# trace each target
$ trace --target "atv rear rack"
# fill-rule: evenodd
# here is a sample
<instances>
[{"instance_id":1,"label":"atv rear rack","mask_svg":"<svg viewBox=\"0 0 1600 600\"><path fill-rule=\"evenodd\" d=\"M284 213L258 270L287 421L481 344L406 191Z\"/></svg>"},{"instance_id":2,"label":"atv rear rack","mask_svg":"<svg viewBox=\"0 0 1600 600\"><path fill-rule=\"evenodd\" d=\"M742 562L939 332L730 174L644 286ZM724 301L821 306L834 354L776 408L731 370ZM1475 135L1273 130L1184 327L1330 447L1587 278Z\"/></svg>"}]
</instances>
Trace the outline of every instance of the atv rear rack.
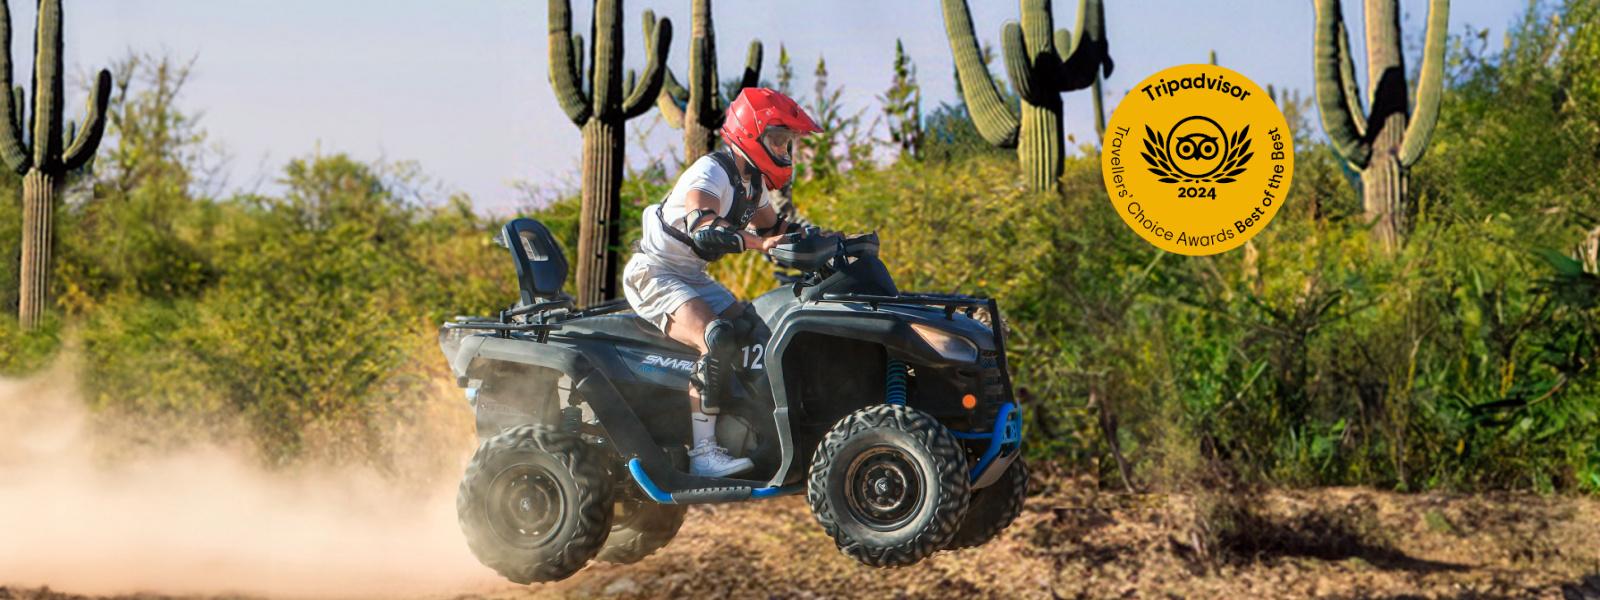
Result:
<instances>
[{"instance_id":1,"label":"atv rear rack","mask_svg":"<svg viewBox=\"0 0 1600 600\"><path fill-rule=\"evenodd\" d=\"M561 329L561 325L555 324L529 323L503 323L481 322L455 322L443 324L445 328L454 329L464 329L489 330L503 332L551 331Z\"/></svg>"},{"instance_id":2,"label":"atv rear rack","mask_svg":"<svg viewBox=\"0 0 1600 600\"><path fill-rule=\"evenodd\" d=\"M560 329L561 325L545 323L547 311L564 308L571 309L572 300L557 300L528 305L501 311L497 321L479 317L457 317L457 322L443 324L446 329L470 329L495 331L499 337L506 338L513 332L540 332L540 342L547 332ZM536 312L540 313L538 321L530 323L518 323L511 321L514 317L526 315Z\"/></svg>"},{"instance_id":3,"label":"atv rear rack","mask_svg":"<svg viewBox=\"0 0 1600 600\"><path fill-rule=\"evenodd\" d=\"M540 332L537 341L546 342L548 332L562 329L561 322L587 317L621 312L631 307L625 299L615 299L580 310L572 310L573 304L572 300L559 300L532 304L501 311L498 319L487 317L457 316L456 322L443 324L445 328L495 331L499 337L508 337L513 332ZM514 317L529 315L538 312L536 321L519 323L512 321Z\"/></svg>"}]
</instances>

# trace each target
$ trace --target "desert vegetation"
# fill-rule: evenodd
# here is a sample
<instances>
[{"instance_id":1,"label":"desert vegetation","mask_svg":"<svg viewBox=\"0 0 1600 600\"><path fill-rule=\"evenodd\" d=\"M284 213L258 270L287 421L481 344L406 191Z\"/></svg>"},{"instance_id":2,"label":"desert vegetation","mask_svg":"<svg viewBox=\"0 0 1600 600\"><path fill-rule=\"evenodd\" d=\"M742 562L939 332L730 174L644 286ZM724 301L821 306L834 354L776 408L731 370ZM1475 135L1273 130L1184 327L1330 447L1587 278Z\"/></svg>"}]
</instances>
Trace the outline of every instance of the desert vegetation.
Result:
<instances>
[{"instance_id":1,"label":"desert vegetation","mask_svg":"<svg viewBox=\"0 0 1600 600\"><path fill-rule=\"evenodd\" d=\"M1296 178L1289 199L1270 227L1239 251L1199 259L1165 253L1141 241L1109 210L1093 139L1055 155L1061 91L1089 87L1109 62L1097 26L1084 26L1074 43L1007 28L1006 43L1071 72L1059 89L1015 89L971 40L959 76L983 104L920 105L912 56L885 66L885 106L841 107L820 63L816 89L797 93L830 132L808 142L792 202L812 221L833 230L881 232L886 260L902 289L999 297L1012 331L1010 346L1033 459L1115 491L1200 493L1348 485L1409 492L1503 491L1569 495L1600 494L1600 212L1600 1L1535 2L1511 28L1503 51L1486 52L1484 35L1464 30L1436 43L1430 25L1420 94L1438 110L1425 160L1402 150L1403 194L1386 191L1382 214L1403 211L1403 219L1375 218L1370 168L1351 158L1352 137L1323 132L1307 93L1278 95L1295 135ZM338 153L308 153L281 166L281 193L249 194L215 189L205 129L183 105L189 62L133 53L95 81L106 91L105 134L89 168L59 159L47 308L26 324L15 316L25 298L26 175L0 172L0 374L27 376L70 354L91 406L197 424L222 414L248 422L263 464L293 464L317 453L382 465L397 452L380 433L415 421L446 369L431 338L438 322L458 314L490 314L514 300L512 266L489 239L506 216L474 212L469 198L440 191L416 163L365 163ZM549 224L573 256L637 236L639 210L660 198L676 175L678 152L624 162L618 145L626 122L657 106L678 110L691 136L715 120L703 113L758 72L759 45L743 78L717 83L715 66L696 64L684 89L660 68L672 26L653 22L645 75L624 80L619 62L593 69L553 54L563 106L593 147L607 146L617 182L598 182L520 210ZM716 265L713 274L746 298L776 285L770 263L748 254ZM1224 528L1252 521L1235 500L1200 502L1211 518L1199 547L1232 539ZM1021 154L992 145L1003 110L1013 130L1047 140ZM599 210L617 232L585 242L582 224ZM869 126L881 114L900 132L879 142ZM39 148L56 147L61 127L45 123ZM1337 102L1344 88L1323 81L1314 97ZM794 75L785 54L776 76L786 88ZM597 256L586 276L612 272ZM1411 132L1381 139L1409 146Z\"/></svg>"}]
</instances>

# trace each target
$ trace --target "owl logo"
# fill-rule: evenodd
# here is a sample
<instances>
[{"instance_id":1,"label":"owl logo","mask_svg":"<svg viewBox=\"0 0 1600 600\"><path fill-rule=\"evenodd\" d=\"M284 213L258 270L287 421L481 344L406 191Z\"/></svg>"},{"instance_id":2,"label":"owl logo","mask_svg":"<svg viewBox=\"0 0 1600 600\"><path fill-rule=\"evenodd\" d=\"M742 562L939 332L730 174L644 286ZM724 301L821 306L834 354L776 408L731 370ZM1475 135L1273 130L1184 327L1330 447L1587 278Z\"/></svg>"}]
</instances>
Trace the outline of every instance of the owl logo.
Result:
<instances>
[{"instance_id":1,"label":"owl logo","mask_svg":"<svg viewBox=\"0 0 1600 600\"><path fill-rule=\"evenodd\" d=\"M1142 155L1148 164L1150 171L1160 177L1159 181L1166 183L1229 183L1245 171L1244 165L1254 156L1249 150L1248 126L1229 135L1216 121L1204 116L1192 116L1181 120L1164 136L1147 126Z\"/></svg>"},{"instance_id":2,"label":"owl logo","mask_svg":"<svg viewBox=\"0 0 1600 600\"><path fill-rule=\"evenodd\" d=\"M1218 136L1209 136L1203 133L1192 133L1181 138L1174 138L1177 143L1176 154L1179 159L1188 160L1209 160L1215 158L1218 150Z\"/></svg>"}]
</instances>

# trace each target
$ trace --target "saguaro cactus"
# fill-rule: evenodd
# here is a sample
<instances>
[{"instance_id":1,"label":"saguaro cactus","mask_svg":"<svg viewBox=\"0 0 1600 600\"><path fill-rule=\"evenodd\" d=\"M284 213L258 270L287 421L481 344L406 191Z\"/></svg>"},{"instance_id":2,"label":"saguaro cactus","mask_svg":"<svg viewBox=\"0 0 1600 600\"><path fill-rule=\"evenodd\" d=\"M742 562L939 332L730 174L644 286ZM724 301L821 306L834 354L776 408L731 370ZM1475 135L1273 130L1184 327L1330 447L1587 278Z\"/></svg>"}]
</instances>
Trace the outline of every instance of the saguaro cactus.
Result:
<instances>
[{"instance_id":1,"label":"saguaro cactus","mask_svg":"<svg viewBox=\"0 0 1600 600\"><path fill-rule=\"evenodd\" d=\"M616 281L620 241L620 188L625 160L625 122L649 111L661 90L665 61L672 35L670 19L662 18L657 22L651 10L644 13L648 61L642 76L630 71L626 83L623 78L622 0L595 0L592 30L594 37L586 87L584 83L583 38L572 33L570 0L549 0L550 79L562 108L583 133L582 182L576 289L579 305L590 305L617 296Z\"/></svg>"},{"instance_id":2,"label":"saguaro cactus","mask_svg":"<svg viewBox=\"0 0 1600 600\"><path fill-rule=\"evenodd\" d=\"M710 0L693 0L691 12L691 33L688 88L683 87L669 68L666 72L665 89L658 100L661 113L670 126L684 129L685 164L691 163L713 150L717 141L716 132L723 123L725 108L735 98L723 98L719 90L720 85L716 63L715 34L712 21ZM758 86L763 56L763 46L759 40L751 40L740 89Z\"/></svg>"},{"instance_id":3,"label":"saguaro cactus","mask_svg":"<svg viewBox=\"0 0 1600 600\"><path fill-rule=\"evenodd\" d=\"M14 93L0 93L0 113L7 115L5 126L0 126L0 161L23 177L23 234L21 256L19 320L24 328L36 327L48 303L50 284L53 217L57 192L67 173L85 165L95 154L105 127L105 116L112 85L109 71L101 69L90 94L88 114L83 128L69 136L63 122L64 79L61 0L39 1L35 40L32 121L25 120L24 89L13 86L10 52L11 32L8 3L0 0L0 77L0 85ZM31 136L24 137L23 130L31 125Z\"/></svg>"},{"instance_id":4,"label":"saguaro cactus","mask_svg":"<svg viewBox=\"0 0 1600 600\"><path fill-rule=\"evenodd\" d=\"M1409 113L1397 0L1365 0L1365 7L1370 113L1361 108L1340 0L1315 0L1316 15L1315 50L1316 97L1325 131L1336 152L1360 175L1364 210L1369 221L1374 221L1374 235L1391 251L1403 241L1408 210L1407 171L1425 152L1438 117L1449 10L1449 0L1431 0L1423 61L1417 88L1415 113Z\"/></svg>"},{"instance_id":5,"label":"saguaro cactus","mask_svg":"<svg viewBox=\"0 0 1600 600\"><path fill-rule=\"evenodd\" d=\"M1063 136L1061 93L1093 86L1100 75L1110 76L1113 66L1104 32L1102 0L1080 0L1078 13L1079 31L1075 39L1067 29L1054 30L1050 0L1021 0L1021 24L1007 21L1002 30L1002 42L1009 79L1022 102L1020 119L1004 104L982 59L966 0L942 0L945 24L952 47L962 91L976 127L987 142L1002 147L1018 147L1019 160L1034 188L1055 190L1062 170Z\"/></svg>"},{"instance_id":6,"label":"saguaro cactus","mask_svg":"<svg viewBox=\"0 0 1600 600\"><path fill-rule=\"evenodd\" d=\"M1093 104L1095 115L1095 127L1097 138L1103 139L1104 134L1106 127L1106 119L1103 107L1102 76L1097 73L1094 82L1091 87L1091 92L1093 96Z\"/></svg>"}]
</instances>

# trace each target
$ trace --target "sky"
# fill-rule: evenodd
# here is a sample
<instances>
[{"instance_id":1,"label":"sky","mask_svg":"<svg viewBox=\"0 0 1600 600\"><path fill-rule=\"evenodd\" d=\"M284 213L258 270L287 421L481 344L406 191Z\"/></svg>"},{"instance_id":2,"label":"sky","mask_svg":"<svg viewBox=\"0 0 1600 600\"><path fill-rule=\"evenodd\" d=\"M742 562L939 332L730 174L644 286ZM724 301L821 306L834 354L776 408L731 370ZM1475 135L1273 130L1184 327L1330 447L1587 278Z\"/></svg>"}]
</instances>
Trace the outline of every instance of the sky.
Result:
<instances>
[{"instance_id":1,"label":"sky","mask_svg":"<svg viewBox=\"0 0 1600 600\"><path fill-rule=\"evenodd\" d=\"M547 191L577 187L581 134L560 109L548 80L547 3L539 0L65 0L68 81L79 81L135 51L197 60L179 102L226 154L224 190L272 193L283 167L293 157L344 152L359 160L414 161L444 190L467 193L481 212L508 213L527 198L515 182ZM901 39L917 68L926 112L942 102L956 103L952 60L939 0L812 0L784 3L748 0L723 0L712 3L723 79L735 75L752 37L767 45L763 76L773 78L780 42L795 60L795 90L809 92L818 55L826 57L832 83L843 87L845 108L877 113L877 98L891 83L895 39ZM1106 0L1106 22L1115 71L1105 82L1107 114L1134 83L1167 66L1207 61L1208 51L1217 51L1219 62L1259 83L1311 92L1313 9L1311 0ZM642 69L645 59L640 16L645 8L672 19L677 30L667 62L681 76L686 73L689 0L632 0L624 3L625 68ZM1487 28L1490 51L1528 5L1516 0L1457 0L1451 3L1450 32ZM631 159L675 153L680 133L665 127L654 110L629 123ZM25 85L30 74L35 3L12 0L14 76ZM968 0L978 36L997 45L1003 22L1019 18L1019 2ZM1066 132L1081 141L1093 137L1092 100L1084 90L1064 95ZM1400 0L1410 56L1420 47L1429 2ZM1349 0L1344 7L1359 76L1366 85L1361 1ZM1054 2L1055 26L1076 30L1077 2ZM593 3L574 2L574 29L588 30ZM73 89L67 117L82 120L85 91Z\"/></svg>"}]
</instances>

